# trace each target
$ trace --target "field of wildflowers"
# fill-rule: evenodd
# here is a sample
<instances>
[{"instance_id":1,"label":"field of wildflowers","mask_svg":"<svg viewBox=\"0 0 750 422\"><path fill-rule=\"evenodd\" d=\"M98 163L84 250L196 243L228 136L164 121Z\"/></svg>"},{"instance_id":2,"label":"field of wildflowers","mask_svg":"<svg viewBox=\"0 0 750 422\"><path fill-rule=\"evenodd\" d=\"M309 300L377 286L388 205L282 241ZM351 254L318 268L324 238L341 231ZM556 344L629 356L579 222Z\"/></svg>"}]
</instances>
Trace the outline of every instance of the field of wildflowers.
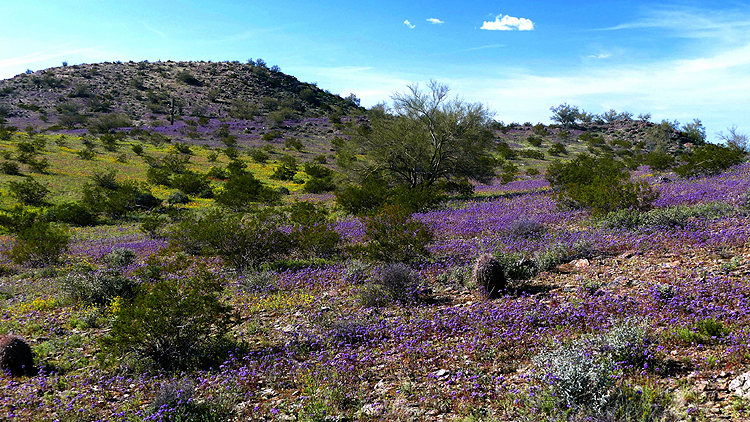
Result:
<instances>
[{"instance_id":1,"label":"field of wildflowers","mask_svg":"<svg viewBox=\"0 0 750 422\"><path fill-rule=\"evenodd\" d=\"M750 212L746 196L750 193L750 165L744 163L716 176L688 179L641 170L632 177L647 181L660 195L654 209L630 226L609 216L595 219L586 211L560 208L543 176L477 187L474 198L450 200L441 208L413 216L435 233L427 258L413 264L420 287L414 295L373 306L365 298L387 269L350 260L346 254L309 265L270 266L261 270L227 269L218 257L189 257L164 239L149 237L140 230L136 216L103 226L70 228L71 244L62 264L40 269L0 262L0 332L26 337L34 351L39 372L31 377L0 376L0 419L24 421L347 420L540 420L703 420L750 417L750 401L732 395L727 384L750 367ZM192 280L199 267L225 287L216 299L240 315L228 336L224 359L204 365L166 370L124 350L114 356L101 346L128 303L120 297L104 305L75 300L65 289L67 277L117 270L117 275L143 284L152 278L180 284ZM143 159L124 143L118 151L101 151L92 161L75 154L85 148L85 138L46 136L50 174L33 175L50 187L53 204L77 198L81 182L111 162L117 163L118 177L146 181ZM470 276L473 261L484 252L513 261L534 261L537 270L531 279L511 278L508 292L490 302L477 293ZM330 223L347 245L365 240L365 224L357 218L340 216ZM214 150L193 145L190 168L198 171L230 162L225 156L208 160ZM135 261L113 270L111 256L124 248L135 252ZM273 164L249 163L254 174L268 183ZM161 158L174 146L144 144L145 154ZM332 195L296 195L300 199L332 202ZM211 208L213 200L195 201L192 208ZM274 181L275 185L298 190L298 183ZM173 191L161 187L153 193L163 198ZM14 151L18 137L1 148Z\"/></svg>"}]
</instances>

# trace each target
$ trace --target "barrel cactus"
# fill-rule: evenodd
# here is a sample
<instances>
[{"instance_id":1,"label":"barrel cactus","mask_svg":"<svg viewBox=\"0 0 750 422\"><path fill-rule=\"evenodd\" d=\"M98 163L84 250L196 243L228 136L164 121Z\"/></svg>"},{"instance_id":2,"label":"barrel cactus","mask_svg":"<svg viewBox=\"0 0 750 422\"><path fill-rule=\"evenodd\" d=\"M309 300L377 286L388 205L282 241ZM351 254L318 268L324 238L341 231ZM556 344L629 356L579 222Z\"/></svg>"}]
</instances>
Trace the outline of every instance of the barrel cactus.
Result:
<instances>
[{"instance_id":1,"label":"barrel cactus","mask_svg":"<svg viewBox=\"0 0 750 422\"><path fill-rule=\"evenodd\" d=\"M23 338L12 335L0 336L0 370L8 374L15 376L31 375L35 372L32 351L29 345Z\"/></svg>"},{"instance_id":2,"label":"barrel cactus","mask_svg":"<svg viewBox=\"0 0 750 422\"><path fill-rule=\"evenodd\" d=\"M506 280L502 264L490 254L483 254L478 258L474 267L473 276L477 286L485 297L492 299L499 297L501 293L506 287Z\"/></svg>"}]
</instances>

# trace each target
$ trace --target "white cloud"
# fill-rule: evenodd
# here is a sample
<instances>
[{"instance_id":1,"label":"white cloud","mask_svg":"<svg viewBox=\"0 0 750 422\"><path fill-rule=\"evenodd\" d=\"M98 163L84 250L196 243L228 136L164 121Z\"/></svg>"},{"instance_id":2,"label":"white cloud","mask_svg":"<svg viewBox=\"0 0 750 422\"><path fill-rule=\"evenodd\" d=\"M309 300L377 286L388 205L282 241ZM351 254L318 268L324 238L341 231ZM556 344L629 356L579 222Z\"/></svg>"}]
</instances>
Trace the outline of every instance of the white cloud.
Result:
<instances>
[{"instance_id":1,"label":"white cloud","mask_svg":"<svg viewBox=\"0 0 750 422\"><path fill-rule=\"evenodd\" d=\"M610 54L604 53L600 53L602 54L595 55L591 55L587 56L588 58L601 59L609 58L610 56Z\"/></svg>"},{"instance_id":2,"label":"white cloud","mask_svg":"<svg viewBox=\"0 0 750 422\"><path fill-rule=\"evenodd\" d=\"M410 21L409 20L405 20L403 23L408 27L411 29L414 29L415 27L415 25L412 25Z\"/></svg>"},{"instance_id":3,"label":"white cloud","mask_svg":"<svg viewBox=\"0 0 750 422\"><path fill-rule=\"evenodd\" d=\"M506 31L511 30L528 31L534 29L534 24L531 20L524 18L519 18L508 16L509 15L504 16L501 14L496 17L495 21L485 21L480 29L489 30L499 30Z\"/></svg>"},{"instance_id":4,"label":"white cloud","mask_svg":"<svg viewBox=\"0 0 750 422\"><path fill-rule=\"evenodd\" d=\"M426 20L432 24L442 24L445 22L438 19L434 18L430 18Z\"/></svg>"}]
</instances>

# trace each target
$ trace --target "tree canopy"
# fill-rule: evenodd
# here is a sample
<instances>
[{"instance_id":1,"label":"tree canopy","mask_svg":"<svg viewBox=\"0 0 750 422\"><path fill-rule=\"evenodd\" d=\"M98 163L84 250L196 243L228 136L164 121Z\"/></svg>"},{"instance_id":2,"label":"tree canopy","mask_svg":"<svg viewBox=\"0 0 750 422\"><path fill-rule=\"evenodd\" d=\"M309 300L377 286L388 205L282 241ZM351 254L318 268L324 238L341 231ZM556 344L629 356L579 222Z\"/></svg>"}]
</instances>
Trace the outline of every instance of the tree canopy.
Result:
<instances>
[{"instance_id":1,"label":"tree canopy","mask_svg":"<svg viewBox=\"0 0 750 422\"><path fill-rule=\"evenodd\" d=\"M457 98L453 99L448 98L449 87L431 80L428 84L428 91L421 91L418 85L410 85L407 92L394 94L392 108L381 104L370 113L369 124L359 127L353 136L353 147L358 148L356 152L365 156L365 160L350 160L344 165L363 175L380 174L395 184L408 187L429 186L440 180L471 179L486 183L494 177L494 159L492 155L494 139L490 126L492 113L481 103L468 103Z\"/></svg>"}]
</instances>

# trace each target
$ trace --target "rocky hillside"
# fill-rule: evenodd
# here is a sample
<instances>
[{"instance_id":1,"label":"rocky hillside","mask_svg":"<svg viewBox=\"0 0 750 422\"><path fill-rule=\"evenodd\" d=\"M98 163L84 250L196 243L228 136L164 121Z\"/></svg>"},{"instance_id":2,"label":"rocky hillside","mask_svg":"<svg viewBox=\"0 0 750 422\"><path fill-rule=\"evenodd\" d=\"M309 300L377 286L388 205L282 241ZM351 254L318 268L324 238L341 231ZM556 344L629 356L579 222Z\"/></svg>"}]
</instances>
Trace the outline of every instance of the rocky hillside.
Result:
<instances>
[{"instance_id":1,"label":"rocky hillside","mask_svg":"<svg viewBox=\"0 0 750 422\"><path fill-rule=\"evenodd\" d=\"M92 127L103 120L109 122L103 126L139 126L158 120L173 122L175 118L185 117L237 119L251 119L256 116L267 116L276 120L346 114L358 108L358 101L354 96L345 99L283 73L276 66L268 67L261 59L244 64L237 62L126 62L89 64L58 67L19 75L11 79L0 81L0 117L4 117L8 124L23 128L30 125L36 129L59 130Z\"/></svg>"}]
</instances>

